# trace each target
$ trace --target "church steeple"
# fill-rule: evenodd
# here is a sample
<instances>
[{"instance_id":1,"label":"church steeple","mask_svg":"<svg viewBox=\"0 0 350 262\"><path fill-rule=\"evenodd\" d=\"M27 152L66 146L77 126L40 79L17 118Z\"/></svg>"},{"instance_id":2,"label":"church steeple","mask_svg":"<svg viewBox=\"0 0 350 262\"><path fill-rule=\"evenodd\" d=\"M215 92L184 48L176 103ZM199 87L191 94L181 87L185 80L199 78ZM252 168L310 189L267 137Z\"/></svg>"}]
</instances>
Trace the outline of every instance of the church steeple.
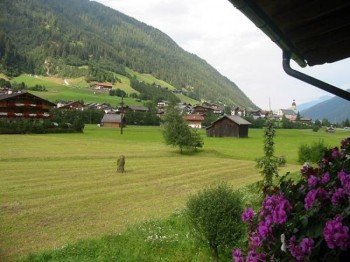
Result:
<instances>
[{"instance_id":1,"label":"church steeple","mask_svg":"<svg viewBox=\"0 0 350 262\"><path fill-rule=\"evenodd\" d=\"M295 100L294 98L292 104L292 108L295 112L297 110L297 106L296 105Z\"/></svg>"}]
</instances>

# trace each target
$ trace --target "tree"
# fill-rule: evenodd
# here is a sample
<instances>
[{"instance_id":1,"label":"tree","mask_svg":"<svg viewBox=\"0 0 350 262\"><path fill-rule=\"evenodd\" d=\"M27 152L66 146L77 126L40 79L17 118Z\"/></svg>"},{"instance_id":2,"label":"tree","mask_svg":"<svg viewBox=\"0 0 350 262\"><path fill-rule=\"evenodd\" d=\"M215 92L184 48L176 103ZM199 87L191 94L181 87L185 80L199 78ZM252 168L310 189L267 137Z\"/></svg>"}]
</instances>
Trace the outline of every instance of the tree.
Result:
<instances>
[{"instance_id":1,"label":"tree","mask_svg":"<svg viewBox=\"0 0 350 262\"><path fill-rule=\"evenodd\" d=\"M285 117L287 116L283 115L282 120L282 128L286 129L290 129L292 128L292 124L290 120L287 118Z\"/></svg>"},{"instance_id":2,"label":"tree","mask_svg":"<svg viewBox=\"0 0 350 262\"><path fill-rule=\"evenodd\" d=\"M218 119L218 116L211 112L207 112L204 119L202 123L203 126L207 127L211 125L212 123Z\"/></svg>"},{"instance_id":3,"label":"tree","mask_svg":"<svg viewBox=\"0 0 350 262\"><path fill-rule=\"evenodd\" d=\"M175 104L170 104L167 109L164 120L164 125L163 134L166 144L176 147L179 147L181 154L184 148L195 149L203 146L203 142L199 134L191 130L186 123L181 114L179 109L175 107Z\"/></svg>"},{"instance_id":4,"label":"tree","mask_svg":"<svg viewBox=\"0 0 350 262\"><path fill-rule=\"evenodd\" d=\"M315 122L315 126L321 127L322 125L321 121L317 119Z\"/></svg>"},{"instance_id":5,"label":"tree","mask_svg":"<svg viewBox=\"0 0 350 262\"><path fill-rule=\"evenodd\" d=\"M264 135L264 157L261 158L257 160L257 167L262 170L259 172L262 174L263 178L264 193L266 194L272 187L273 176L278 176L278 170L279 162L278 158L274 155L274 141L275 131L272 120L268 120L265 128Z\"/></svg>"},{"instance_id":6,"label":"tree","mask_svg":"<svg viewBox=\"0 0 350 262\"><path fill-rule=\"evenodd\" d=\"M329 123L328 119L324 118L323 120L322 118L322 126L330 126L330 121Z\"/></svg>"},{"instance_id":7,"label":"tree","mask_svg":"<svg viewBox=\"0 0 350 262\"><path fill-rule=\"evenodd\" d=\"M229 115L231 115L231 107L229 106L225 106L224 109L224 114Z\"/></svg>"}]
</instances>

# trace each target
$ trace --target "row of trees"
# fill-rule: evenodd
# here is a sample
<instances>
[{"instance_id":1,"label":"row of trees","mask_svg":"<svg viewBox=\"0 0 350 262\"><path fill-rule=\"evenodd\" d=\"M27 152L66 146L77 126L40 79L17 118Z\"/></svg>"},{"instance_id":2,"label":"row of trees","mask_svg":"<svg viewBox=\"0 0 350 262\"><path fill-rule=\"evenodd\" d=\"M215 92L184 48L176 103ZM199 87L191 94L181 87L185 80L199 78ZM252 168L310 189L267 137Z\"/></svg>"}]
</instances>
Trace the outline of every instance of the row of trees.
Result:
<instances>
[{"instance_id":1,"label":"row of trees","mask_svg":"<svg viewBox=\"0 0 350 262\"><path fill-rule=\"evenodd\" d=\"M147 112L135 112L129 111L125 113L125 118L126 124L131 125L136 125L155 126L159 126L161 121L159 117L157 116L155 111L154 110L150 110Z\"/></svg>"},{"instance_id":2,"label":"row of trees","mask_svg":"<svg viewBox=\"0 0 350 262\"><path fill-rule=\"evenodd\" d=\"M150 84L138 81L136 77L132 77L130 80L130 84L132 88L139 92L139 98L143 100L150 100L156 102L158 102L164 100L174 102L180 102L180 99L174 94L168 90L155 84L156 83Z\"/></svg>"}]
</instances>

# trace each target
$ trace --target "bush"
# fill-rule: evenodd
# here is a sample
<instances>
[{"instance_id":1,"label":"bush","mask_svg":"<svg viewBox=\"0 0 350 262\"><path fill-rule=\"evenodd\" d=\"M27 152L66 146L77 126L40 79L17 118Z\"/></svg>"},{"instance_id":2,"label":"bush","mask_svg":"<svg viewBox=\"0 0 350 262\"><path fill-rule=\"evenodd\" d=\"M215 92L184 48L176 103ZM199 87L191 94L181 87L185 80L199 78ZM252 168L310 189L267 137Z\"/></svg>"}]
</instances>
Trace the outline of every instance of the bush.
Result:
<instances>
[{"instance_id":1,"label":"bush","mask_svg":"<svg viewBox=\"0 0 350 262\"><path fill-rule=\"evenodd\" d=\"M301 163L309 162L316 163L319 161L327 150L327 148L322 140L317 141L319 142L314 142L310 145L303 144L299 147L298 154L298 162Z\"/></svg>"},{"instance_id":2,"label":"bush","mask_svg":"<svg viewBox=\"0 0 350 262\"><path fill-rule=\"evenodd\" d=\"M227 184L220 184L219 186L205 189L197 194L190 197L187 203L187 212L190 224L191 224L196 232L197 238L201 241L208 244L212 253L213 259L217 261L219 256L219 252L225 252L230 247L239 241L243 233L244 229L243 225L240 221L240 215L243 209L242 199L240 195L232 190Z\"/></svg>"},{"instance_id":3,"label":"bush","mask_svg":"<svg viewBox=\"0 0 350 262\"><path fill-rule=\"evenodd\" d=\"M109 90L109 95L111 96L126 97L127 97L127 93L124 91L118 88L117 89L113 89Z\"/></svg>"},{"instance_id":4,"label":"bush","mask_svg":"<svg viewBox=\"0 0 350 262\"><path fill-rule=\"evenodd\" d=\"M319 126L315 125L314 125L312 129L313 132L318 132L320 128Z\"/></svg>"},{"instance_id":5,"label":"bush","mask_svg":"<svg viewBox=\"0 0 350 262\"><path fill-rule=\"evenodd\" d=\"M287 175L281 178L273 194L266 196L259 211L255 214L251 207L242 214L242 219L249 225L250 231L248 236L249 244L247 255L247 261L349 261L350 257L350 157L350 138L342 140L340 149L336 147L327 151L320 160L316 168L305 164L301 170L300 178L296 180L291 178ZM239 248L232 253L235 261L244 261L244 254Z\"/></svg>"}]
</instances>

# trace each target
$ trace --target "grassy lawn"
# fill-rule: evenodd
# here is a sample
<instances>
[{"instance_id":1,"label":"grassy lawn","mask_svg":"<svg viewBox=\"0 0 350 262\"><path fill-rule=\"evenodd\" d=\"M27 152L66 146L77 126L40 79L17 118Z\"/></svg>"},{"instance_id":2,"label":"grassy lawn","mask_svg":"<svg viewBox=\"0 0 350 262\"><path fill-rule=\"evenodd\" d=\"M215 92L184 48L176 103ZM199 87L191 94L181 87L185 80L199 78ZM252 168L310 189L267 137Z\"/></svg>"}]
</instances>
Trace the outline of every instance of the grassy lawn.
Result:
<instances>
[{"instance_id":1,"label":"grassy lawn","mask_svg":"<svg viewBox=\"0 0 350 262\"><path fill-rule=\"evenodd\" d=\"M123 135L119 135L119 130L99 128L95 126L86 126L84 134L7 135L0 135L0 249L0 258L12 260L31 252L55 248L83 239L100 237L109 234L116 234L123 231L128 225L151 219L166 218L176 210L183 208L189 195L204 187L221 181L225 181L238 188L258 180L260 176L255 168L254 159L262 155L262 130L250 130L249 139L215 138L205 138L204 148L196 154L188 154L180 155L176 149L169 148L163 144L160 127L127 127ZM289 164L280 172L300 170L300 165L296 163L298 146L302 143L308 143L322 139L328 144L334 146L339 144L340 139L350 135L350 131L331 134L321 132L315 133L309 130L277 130L276 145L277 156L284 154ZM126 155L126 174L115 173L117 157L122 154Z\"/></svg>"}]
</instances>

